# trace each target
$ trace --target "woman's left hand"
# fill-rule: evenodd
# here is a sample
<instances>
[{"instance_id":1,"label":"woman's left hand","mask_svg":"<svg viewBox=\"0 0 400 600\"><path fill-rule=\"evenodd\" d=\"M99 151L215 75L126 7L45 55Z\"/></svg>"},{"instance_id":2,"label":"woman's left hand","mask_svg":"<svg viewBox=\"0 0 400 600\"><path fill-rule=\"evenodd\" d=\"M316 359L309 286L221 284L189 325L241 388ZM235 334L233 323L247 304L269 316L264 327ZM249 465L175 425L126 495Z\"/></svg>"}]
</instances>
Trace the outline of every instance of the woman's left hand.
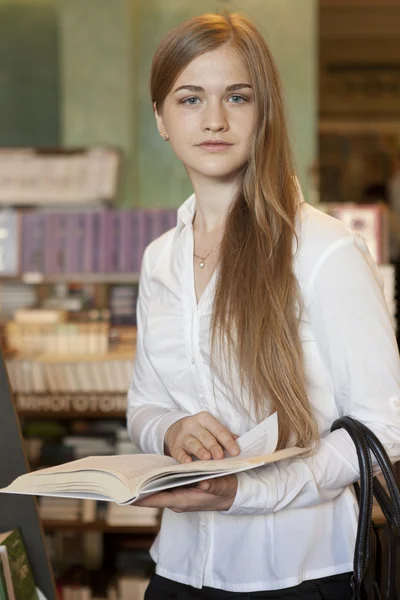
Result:
<instances>
[{"instance_id":1,"label":"woman's left hand","mask_svg":"<svg viewBox=\"0 0 400 600\"><path fill-rule=\"evenodd\" d=\"M147 497L133 503L134 506L142 506L158 508L167 508L177 513L197 511L208 511L212 510L223 511L228 510L232 505L236 495L238 484L237 475L233 474L202 481L195 485L197 487L179 487L163 492L159 492Z\"/></svg>"}]
</instances>

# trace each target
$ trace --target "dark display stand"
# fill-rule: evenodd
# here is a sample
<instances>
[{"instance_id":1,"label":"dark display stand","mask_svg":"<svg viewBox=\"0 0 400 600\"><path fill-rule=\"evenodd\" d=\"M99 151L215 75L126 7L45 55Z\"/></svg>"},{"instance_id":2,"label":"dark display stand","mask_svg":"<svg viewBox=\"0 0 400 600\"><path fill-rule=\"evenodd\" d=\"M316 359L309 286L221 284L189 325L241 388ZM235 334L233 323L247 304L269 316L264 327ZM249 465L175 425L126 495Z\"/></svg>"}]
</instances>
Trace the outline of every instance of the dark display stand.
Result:
<instances>
[{"instance_id":1,"label":"dark display stand","mask_svg":"<svg viewBox=\"0 0 400 600\"><path fill-rule=\"evenodd\" d=\"M37 587L41 590L48 600L56 600L57 596L51 568L44 541L44 535L41 525L34 496L14 494L0 494L0 532L20 528L33 571ZM28 471L28 465L25 454L19 420L13 401L3 355L0 350L0 488L6 487L12 480Z\"/></svg>"}]
</instances>

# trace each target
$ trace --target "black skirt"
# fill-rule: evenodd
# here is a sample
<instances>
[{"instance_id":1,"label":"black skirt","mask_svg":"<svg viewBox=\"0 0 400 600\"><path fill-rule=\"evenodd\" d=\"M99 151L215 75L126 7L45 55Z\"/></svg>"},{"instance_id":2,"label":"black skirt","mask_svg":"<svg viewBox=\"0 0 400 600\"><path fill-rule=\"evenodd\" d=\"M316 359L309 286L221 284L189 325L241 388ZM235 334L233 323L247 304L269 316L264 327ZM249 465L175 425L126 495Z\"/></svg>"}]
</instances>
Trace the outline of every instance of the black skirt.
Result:
<instances>
[{"instance_id":1,"label":"black skirt","mask_svg":"<svg viewBox=\"0 0 400 600\"><path fill-rule=\"evenodd\" d=\"M154 574L146 591L145 600L240 600L254 599L263 600L351 600L350 573L346 573L303 582L297 586L280 590L251 592L232 592L206 587L199 589L167 579L158 575Z\"/></svg>"}]
</instances>

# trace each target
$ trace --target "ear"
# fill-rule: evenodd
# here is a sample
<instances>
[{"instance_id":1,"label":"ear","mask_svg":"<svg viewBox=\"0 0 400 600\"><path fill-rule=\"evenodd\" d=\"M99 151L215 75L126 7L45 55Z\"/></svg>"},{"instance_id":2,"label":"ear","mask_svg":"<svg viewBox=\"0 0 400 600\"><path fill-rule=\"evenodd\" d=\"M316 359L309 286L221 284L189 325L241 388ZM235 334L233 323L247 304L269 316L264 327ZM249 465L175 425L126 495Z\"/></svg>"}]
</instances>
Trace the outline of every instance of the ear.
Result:
<instances>
[{"instance_id":1,"label":"ear","mask_svg":"<svg viewBox=\"0 0 400 600\"><path fill-rule=\"evenodd\" d=\"M158 129L160 132L165 131L164 123L163 120L162 115L158 112L156 107L156 103L154 101L153 105L153 109L157 124Z\"/></svg>"}]
</instances>

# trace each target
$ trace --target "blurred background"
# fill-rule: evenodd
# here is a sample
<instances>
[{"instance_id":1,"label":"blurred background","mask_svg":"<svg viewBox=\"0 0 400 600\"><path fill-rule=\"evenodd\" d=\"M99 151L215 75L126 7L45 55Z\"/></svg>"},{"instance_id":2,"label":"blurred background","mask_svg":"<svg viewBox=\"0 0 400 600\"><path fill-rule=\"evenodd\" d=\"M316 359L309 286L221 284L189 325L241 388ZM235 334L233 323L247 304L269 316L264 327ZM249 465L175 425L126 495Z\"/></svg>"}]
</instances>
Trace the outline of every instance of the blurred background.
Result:
<instances>
[{"instance_id":1,"label":"blurred background","mask_svg":"<svg viewBox=\"0 0 400 600\"><path fill-rule=\"evenodd\" d=\"M3 352L31 470L89 455L136 452L125 433L125 406L135 349L138 278L143 250L150 241L175 225L177 208L192 191L184 170L157 132L149 96L149 71L153 54L162 36L179 22L201 13L225 10L240 11L252 18L265 36L278 63L286 94L290 130L296 159L297 171L306 201L340 219L366 239L384 282L387 303L397 332L397 280L400 246L400 0L157 0L0 0L0 323ZM60 597L66 600L87 600L99 597L114 600L141 599L152 565L147 551L157 532L160 515L155 511L134 510L94 501L69 501L42 498L39 509Z\"/></svg>"}]
</instances>

